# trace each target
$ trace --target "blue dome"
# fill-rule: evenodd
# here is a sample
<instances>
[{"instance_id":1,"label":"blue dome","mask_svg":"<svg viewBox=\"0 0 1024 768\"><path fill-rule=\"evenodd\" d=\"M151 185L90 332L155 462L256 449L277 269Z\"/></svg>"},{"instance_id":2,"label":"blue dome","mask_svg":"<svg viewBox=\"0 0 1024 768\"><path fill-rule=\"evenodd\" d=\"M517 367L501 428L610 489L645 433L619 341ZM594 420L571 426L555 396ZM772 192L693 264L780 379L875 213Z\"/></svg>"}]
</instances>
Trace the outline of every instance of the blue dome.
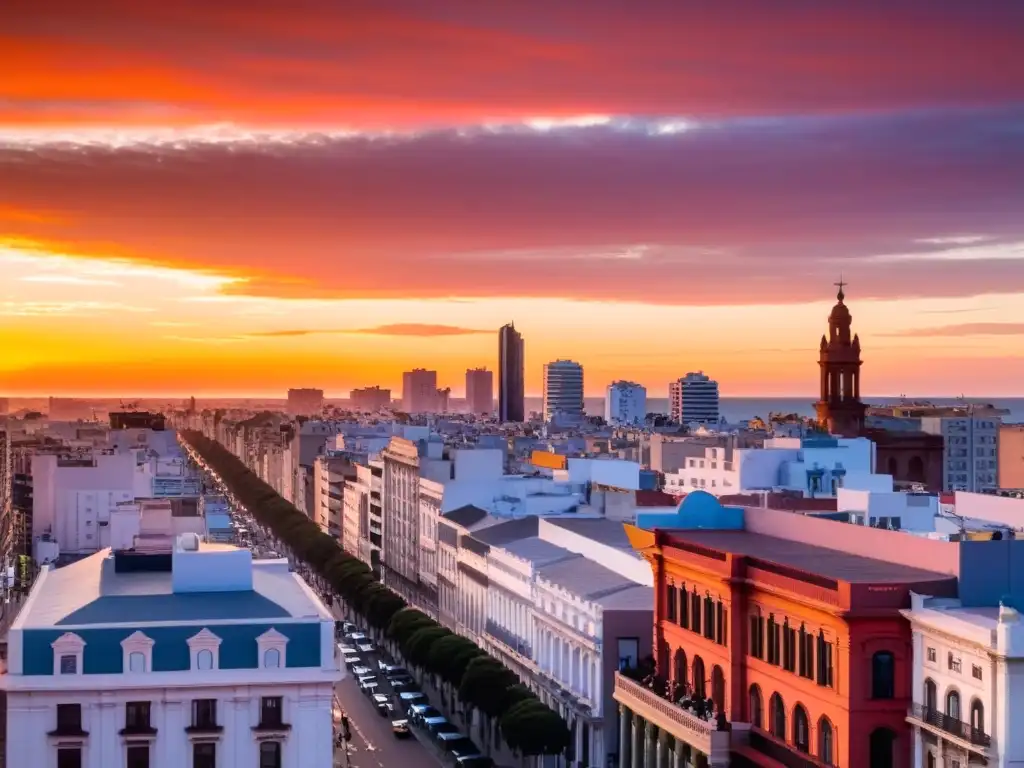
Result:
<instances>
[{"instance_id":1,"label":"blue dome","mask_svg":"<svg viewBox=\"0 0 1024 768\"><path fill-rule=\"evenodd\" d=\"M715 496L705 491L698 490L688 493L685 498L681 501L677 508L677 514L682 518L691 517L695 517L707 514L713 514L722 509L722 505Z\"/></svg>"}]
</instances>

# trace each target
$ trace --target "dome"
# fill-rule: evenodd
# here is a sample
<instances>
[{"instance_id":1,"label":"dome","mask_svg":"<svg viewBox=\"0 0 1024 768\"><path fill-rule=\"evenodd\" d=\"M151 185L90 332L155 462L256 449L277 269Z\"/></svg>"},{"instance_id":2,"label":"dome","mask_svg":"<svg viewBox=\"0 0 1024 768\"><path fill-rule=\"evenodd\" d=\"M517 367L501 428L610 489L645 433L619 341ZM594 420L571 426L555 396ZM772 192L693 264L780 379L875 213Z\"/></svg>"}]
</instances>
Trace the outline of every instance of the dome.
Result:
<instances>
[{"instance_id":1,"label":"dome","mask_svg":"<svg viewBox=\"0 0 1024 768\"><path fill-rule=\"evenodd\" d=\"M839 300L832 310L829 317L829 323L833 325L849 325L852 321L851 313L847 307L843 302L843 295L840 290L839 296Z\"/></svg>"},{"instance_id":2,"label":"dome","mask_svg":"<svg viewBox=\"0 0 1024 768\"><path fill-rule=\"evenodd\" d=\"M721 508L721 504L715 496L705 491L697 490L687 494L680 503L677 508L677 514L682 517L693 514L698 514L709 511L715 511Z\"/></svg>"}]
</instances>

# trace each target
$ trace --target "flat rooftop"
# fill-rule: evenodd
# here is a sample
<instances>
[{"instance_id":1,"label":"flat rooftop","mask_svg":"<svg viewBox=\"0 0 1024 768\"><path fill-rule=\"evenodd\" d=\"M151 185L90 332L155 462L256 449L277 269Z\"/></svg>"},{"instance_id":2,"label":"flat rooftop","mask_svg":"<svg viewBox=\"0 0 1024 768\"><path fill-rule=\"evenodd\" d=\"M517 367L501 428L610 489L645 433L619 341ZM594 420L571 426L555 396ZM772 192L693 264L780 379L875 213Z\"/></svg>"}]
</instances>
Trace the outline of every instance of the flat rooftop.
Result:
<instances>
[{"instance_id":1,"label":"flat rooftop","mask_svg":"<svg viewBox=\"0 0 1024 768\"><path fill-rule=\"evenodd\" d=\"M534 566L539 568L554 563L570 559L583 557L578 554L537 537L530 537L508 542L499 548L517 557L531 562Z\"/></svg>"},{"instance_id":2,"label":"flat rooftop","mask_svg":"<svg viewBox=\"0 0 1024 768\"><path fill-rule=\"evenodd\" d=\"M249 619L256 621L293 618L330 619L331 615L312 591L298 576L288 570L287 560L255 561L252 566L253 590L176 593L172 591L172 573L168 571L153 572L137 571L117 573L109 548L95 554L63 567L46 571L41 574L16 622L21 628L40 628L131 623L214 623L218 621ZM232 546L202 543L199 552L234 550Z\"/></svg>"},{"instance_id":3,"label":"flat rooftop","mask_svg":"<svg viewBox=\"0 0 1024 768\"><path fill-rule=\"evenodd\" d=\"M725 553L750 557L816 575L853 584L912 584L930 581L949 581L949 575L895 563L854 555L838 550L745 531L699 530L667 531L670 542L692 543Z\"/></svg>"},{"instance_id":4,"label":"flat rooftop","mask_svg":"<svg viewBox=\"0 0 1024 768\"><path fill-rule=\"evenodd\" d=\"M552 518L544 517L544 522L546 523L617 549L634 552L633 548L623 526L622 522L601 518L568 518L562 517Z\"/></svg>"}]
</instances>

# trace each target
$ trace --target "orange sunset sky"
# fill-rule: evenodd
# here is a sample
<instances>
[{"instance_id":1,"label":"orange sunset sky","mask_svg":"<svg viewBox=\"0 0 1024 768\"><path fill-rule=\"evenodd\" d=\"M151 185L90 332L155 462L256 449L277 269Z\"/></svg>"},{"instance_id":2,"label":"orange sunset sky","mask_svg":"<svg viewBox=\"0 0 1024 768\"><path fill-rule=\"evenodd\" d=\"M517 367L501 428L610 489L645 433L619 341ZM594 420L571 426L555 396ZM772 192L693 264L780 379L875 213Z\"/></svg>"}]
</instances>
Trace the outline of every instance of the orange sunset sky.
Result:
<instances>
[{"instance_id":1,"label":"orange sunset sky","mask_svg":"<svg viewBox=\"0 0 1024 768\"><path fill-rule=\"evenodd\" d=\"M0 395L281 395L288 386L317 386L334 395L374 383L399 389L403 369L436 367L441 384L461 395L466 367L497 367L497 327L512 320L527 340L527 392L539 393L542 363L563 356L584 364L589 396L619 377L637 380L662 397L670 379L700 368L720 381L724 396L811 394L815 390L817 346L841 274L864 350L866 394L1024 396L1024 3L978 0L966 4L902 0L825 4L803 0L480 2L285 0L149 3L126 0L12 0L0 18Z\"/></svg>"}]
</instances>

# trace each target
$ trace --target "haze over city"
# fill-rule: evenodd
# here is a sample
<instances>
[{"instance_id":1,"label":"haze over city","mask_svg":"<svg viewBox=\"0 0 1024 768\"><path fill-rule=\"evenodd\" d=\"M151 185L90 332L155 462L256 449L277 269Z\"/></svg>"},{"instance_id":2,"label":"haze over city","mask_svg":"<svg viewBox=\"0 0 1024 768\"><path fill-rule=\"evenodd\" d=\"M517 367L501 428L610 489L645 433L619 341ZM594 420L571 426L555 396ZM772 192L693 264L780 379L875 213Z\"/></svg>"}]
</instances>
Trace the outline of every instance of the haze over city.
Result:
<instances>
[{"instance_id":1,"label":"haze over city","mask_svg":"<svg viewBox=\"0 0 1024 768\"><path fill-rule=\"evenodd\" d=\"M866 358L865 395L1021 395L1024 275L1023 8L1019 3L864 2L808 11L808 2L653 3L641 14L623 1L574 6L526 1L499 9L463 2L435 6L407 2L210 4L184 0L160 7L110 0L86 3L48 0L17 4L0 31L7 76L0 91L0 392L16 395L277 395L299 383L337 393L372 384L399 388L402 370L427 365L458 393L466 367L496 364L495 329L512 320L527 338L526 390L539 395L542 363L567 356L584 364L588 396L620 377L638 380L655 396L686 370L710 370L728 396L810 395L816 388L815 348L842 274Z\"/></svg>"}]
</instances>

